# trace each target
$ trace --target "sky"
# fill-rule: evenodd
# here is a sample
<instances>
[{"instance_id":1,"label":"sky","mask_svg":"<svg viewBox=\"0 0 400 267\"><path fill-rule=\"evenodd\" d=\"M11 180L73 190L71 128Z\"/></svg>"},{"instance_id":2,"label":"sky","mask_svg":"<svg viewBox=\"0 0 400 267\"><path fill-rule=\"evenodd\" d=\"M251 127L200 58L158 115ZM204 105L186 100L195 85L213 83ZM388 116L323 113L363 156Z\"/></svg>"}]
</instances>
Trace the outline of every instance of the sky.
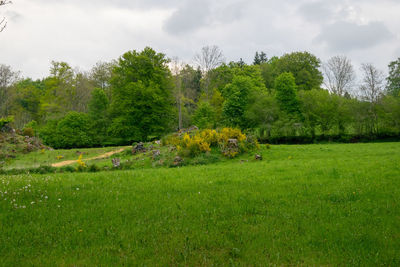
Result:
<instances>
[{"instance_id":1,"label":"sky","mask_svg":"<svg viewBox=\"0 0 400 267\"><path fill-rule=\"evenodd\" d=\"M6 29L0 33L0 64L10 65L13 70L20 71L23 76L36 79L48 76L51 60L64 61L82 70L89 70L97 61L109 61L117 58L129 50L142 50L147 45L171 58L176 57L187 63L193 63L194 56L203 46L216 45L223 51L227 62L242 59L248 63L252 63L256 51L264 51L268 57L277 56L296 51L310 51L324 62L334 55L344 55L351 59L356 71L364 63L372 63L382 71L387 72L387 64L400 57L400 0L282 0L278 1L266 0L107 0L13 0L12 4L0 7L0 18L5 17L8 22Z\"/></svg>"}]
</instances>

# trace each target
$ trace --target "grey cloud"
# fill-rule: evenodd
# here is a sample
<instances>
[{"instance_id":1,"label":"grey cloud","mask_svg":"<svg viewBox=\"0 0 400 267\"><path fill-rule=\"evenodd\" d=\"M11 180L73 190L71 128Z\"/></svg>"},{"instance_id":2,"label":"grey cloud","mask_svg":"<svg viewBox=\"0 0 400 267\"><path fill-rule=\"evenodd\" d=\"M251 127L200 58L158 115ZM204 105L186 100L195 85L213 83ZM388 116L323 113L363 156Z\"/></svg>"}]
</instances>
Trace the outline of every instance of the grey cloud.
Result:
<instances>
[{"instance_id":1,"label":"grey cloud","mask_svg":"<svg viewBox=\"0 0 400 267\"><path fill-rule=\"evenodd\" d=\"M310 22L321 22L326 21L330 19L334 16L334 12L332 8L328 2L324 1L325 2L313 2L304 4L300 6L298 10L301 15L307 20Z\"/></svg>"},{"instance_id":2,"label":"grey cloud","mask_svg":"<svg viewBox=\"0 0 400 267\"><path fill-rule=\"evenodd\" d=\"M160 9L170 8L178 5L182 1L176 0L130 0L132 1L126 0L88 0L84 1L78 0L56 0L58 1L50 0L37 0L35 1L47 5L52 5L65 4L79 6L87 8L92 8L96 6L100 6L104 7L105 6L122 8L143 9L155 8Z\"/></svg>"},{"instance_id":3,"label":"grey cloud","mask_svg":"<svg viewBox=\"0 0 400 267\"><path fill-rule=\"evenodd\" d=\"M16 22L0 8L1 17L5 15L9 23L7 29L0 34L0 63L7 64L29 76L40 77L48 74L48 63L52 60L64 60L71 64L88 68L98 60L110 60L131 49L139 50L147 45L170 56L178 56L183 60L190 61L203 45L216 44L223 50L228 61L241 58L251 63L255 51L264 50L269 56L280 55L286 52L307 50L324 59L340 52L345 54L358 63L367 60L379 63L380 58L386 62L393 58L399 42L398 29L400 25L396 12L400 7L400 0L383 0L378 3L374 0L284 0L280 1L268 0L116 0L16 0L6 9L18 12L22 17ZM383 21L360 25L354 22ZM390 33L388 29L397 35L397 39ZM400 54L400 50L397 50L396 59Z\"/></svg>"},{"instance_id":4,"label":"grey cloud","mask_svg":"<svg viewBox=\"0 0 400 267\"><path fill-rule=\"evenodd\" d=\"M388 29L382 22L371 22L365 25L360 25L353 23L341 21L328 25L324 26L321 32L314 41L325 43L331 51L338 52L346 52L357 49L366 49L382 43L393 38L393 34Z\"/></svg>"},{"instance_id":5,"label":"grey cloud","mask_svg":"<svg viewBox=\"0 0 400 267\"><path fill-rule=\"evenodd\" d=\"M246 2L242 0L234 2L227 2L221 1L217 3L216 2L212 2L196 0L190 0L178 8L165 23L163 28L168 33L175 35L177 35L189 32L193 32L202 27L209 26L213 27L217 24L227 24L241 19L246 6Z\"/></svg>"},{"instance_id":6,"label":"grey cloud","mask_svg":"<svg viewBox=\"0 0 400 267\"><path fill-rule=\"evenodd\" d=\"M243 18L244 14L243 14L245 9L248 4L248 3L244 1L239 1L241 2L231 3L228 5L224 5L215 11L213 16L215 19L217 21L225 23L228 23L239 20L239 19Z\"/></svg>"},{"instance_id":7,"label":"grey cloud","mask_svg":"<svg viewBox=\"0 0 400 267\"><path fill-rule=\"evenodd\" d=\"M188 1L182 6L174 12L170 18L165 22L164 27L165 31L171 34L179 34L191 31L195 31L199 28L208 24L210 15L210 8L206 1Z\"/></svg>"}]
</instances>

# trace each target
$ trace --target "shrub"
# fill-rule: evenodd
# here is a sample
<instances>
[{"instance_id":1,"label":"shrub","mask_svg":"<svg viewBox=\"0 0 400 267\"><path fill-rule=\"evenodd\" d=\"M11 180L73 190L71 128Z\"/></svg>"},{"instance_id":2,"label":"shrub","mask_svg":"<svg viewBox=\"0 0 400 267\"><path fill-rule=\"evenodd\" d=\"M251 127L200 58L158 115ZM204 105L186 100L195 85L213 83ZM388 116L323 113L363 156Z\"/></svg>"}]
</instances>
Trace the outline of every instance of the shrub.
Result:
<instances>
[{"instance_id":1,"label":"shrub","mask_svg":"<svg viewBox=\"0 0 400 267\"><path fill-rule=\"evenodd\" d=\"M84 154L80 154L78 159L77 162L77 166L78 164L77 169L78 171L82 171L86 168L87 168L86 164L84 163L82 159L83 155Z\"/></svg>"},{"instance_id":2,"label":"shrub","mask_svg":"<svg viewBox=\"0 0 400 267\"><path fill-rule=\"evenodd\" d=\"M75 172L75 168L69 165L67 166L65 166L60 168L61 172Z\"/></svg>"},{"instance_id":3,"label":"shrub","mask_svg":"<svg viewBox=\"0 0 400 267\"><path fill-rule=\"evenodd\" d=\"M100 171L100 169L97 165L93 164L91 165L89 165L88 170L90 172L96 172Z\"/></svg>"},{"instance_id":4,"label":"shrub","mask_svg":"<svg viewBox=\"0 0 400 267\"><path fill-rule=\"evenodd\" d=\"M28 128L23 128L22 133L23 136L27 136L32 137L36 134L34 134L34 129L30 127L26 127Z\"/></svg>"},{"instance_id":5,"label":"shrub","mask_svg":"<svg viewBox=\"0 0 400 267\"><path fill-rule=\"evenodd\" d=\"M41 129L39 134L40 136L46 144L55 148L68 148L89 147L94 144L93 138L90 131L90 120L87 114L83 113L73 112L69 112L65 117L58 121L50 121Z\"/></svg>"},{"instance_id":6,"label":"shrub","mask_svg":"<svg viewBox=\"0 0 400 267\"><path fill-rule=\"evenodd\" d=\"M38 125L36 121L34 120L33 120L26 124L25 124L22 130L22 134L25 136L27 136L31 137L35 136L37 131Z\"/></svg>"},{"instance_id":7,"label":"shrub","mask_svg":"<svg viewBox=\"0 0 400 267\"><path fill-rule=\"evenodd\" d=\"M207 142L209 143L211 147L215 147L218 146L219 136L219 135L216 130L207 129L200 132L201 139L202 138Z\"/></svg>"},{"instance_id":8,"label":"shrub","mask_svg":"<svg viewBox=\"0 0 400 267\"><path fill-rule=\"evenodd\" d=\"M229 139L236 139L239 141L237 142L242 142L246 140L246 135L243 134L240 129L232 128L223 128L220 133L219 136L219 140L220 144L222 142L227 143Z\"/></svg>"},{"instance_id":9,"label":"shrub","mask_svg":"<svg viewBox=\"0 0 400 267\"><path fill-rule=\"evenodd\" d=\"M215 123L215 119L216 113L213 107L207 102L201 102L198 106L194 115L193 116L193 121L196 125L202 129L206 128L213 127Z\"/></svg>"},{"instance_id":10,"label":"shrub","mask_svg":"<svg viewBox=\"0 0 400 267\"><path fill-rule=\"evenodd\" d=\"M230 128L224 128L219 131L210 129L206 129L201 131L195 131L190 133L186 133L182 136L176 134L165 137L162 143L164 145L172 145L176 147L180 155L183 156L194 157L211 151L211 148L218 150L227 157L232 158L239 154L259 147L258 141L254 135L245 136L240 129Z\"/></svg>"},{"instance_id":11,"label":"shrub","mask_svg":"<svg viewBox=\"0 0 400 267\"><path fill-rule=\"evenodd\" d=\"M161 140L161 144L164 146L166 146L171 145L176 146L180 145L181 139L179 135L180 134L175 133L174 134L168 135L162 138Z\"/></svg>"},{"instance_id":12,"label":"shrub","mask_svg":"<svg viewBox=\"0 0 400 267\"><path fill-rule=\"evenodd\" d=\"M13 122L14 122L14 117L12 116L7 116L9 117L1 118L0 119L0 130L4 127Z\"/></svg>"},{"instance_id":13,"label":"shrub","mask_svg":"<svg viewBox=\"0 0 400 267\"><path fill-rule=\"evenodd\" d=\"M180 143L181 144L177 146L179 152L184 155L190 156L194 156L198 155L203 152L207 152L211 151L209 143L199 135L195 135L192 137L187 133L185 133Z\"/></svg>"}]
</instances>

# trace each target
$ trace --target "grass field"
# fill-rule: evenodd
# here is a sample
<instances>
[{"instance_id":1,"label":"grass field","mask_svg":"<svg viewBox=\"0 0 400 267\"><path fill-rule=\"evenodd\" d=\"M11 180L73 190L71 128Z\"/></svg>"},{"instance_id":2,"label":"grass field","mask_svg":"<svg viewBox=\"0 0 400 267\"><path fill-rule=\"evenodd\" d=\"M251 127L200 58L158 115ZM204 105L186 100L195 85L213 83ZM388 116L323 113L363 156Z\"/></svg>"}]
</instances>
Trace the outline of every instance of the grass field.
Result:
<instances>
[{"instance_id":1,"label":"grass field","mask_svg":"<svg viewBox=\"0 0 400 267\"><path fill-rule=\"evenodd\" d=\"M10 159L5 163L4 169L14 169L33 168L38 167L42 165L50 165L59 162L69 160L77 160L79 156L79 153L83 153L83 158L89 158L93 157L109 152L128 147L106 147L102 148L87 148L73 149L51 150L42 150L33 152L26 154L19 154L16 159ZM99 161L101 160L95 160L92 162Z\"/></svg>"},{"instance_id":2,"label":"grass field","mask_svg":"<svg viewBox=\"0 0 400 267\"><path fill-rule=\"evenodd\" d=\"M260 162L237 159L209 165L174 168L143 168L135 170L92 173L71 173L39 175L0 176L0 266L110 266L133 265L161 266L172 265L206 266L215 265L250 266L286 265L363 266L400 266L400 143L377 144L344 144L291 146L275 146L262 150L264 160Z\"/></svg>"}]
</instances>

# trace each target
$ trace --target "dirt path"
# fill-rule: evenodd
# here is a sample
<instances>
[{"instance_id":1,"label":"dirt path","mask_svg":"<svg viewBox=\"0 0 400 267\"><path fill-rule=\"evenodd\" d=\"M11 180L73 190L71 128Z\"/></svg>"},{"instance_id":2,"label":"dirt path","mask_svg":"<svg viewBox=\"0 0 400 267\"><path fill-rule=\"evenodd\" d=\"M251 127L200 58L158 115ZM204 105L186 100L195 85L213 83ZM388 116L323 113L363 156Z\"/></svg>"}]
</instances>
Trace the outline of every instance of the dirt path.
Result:
<instances>
[{"instance_id":1,"label":"dirt path","mask_svg":"<svg viewBox=\"0 0 400 267\"><path fill-rule=\"evenodd\" d=\"M106 153L95 157L84 159L86 161L98 159L101 159L109 157L115 154L120 153L126 149L122 148L121 149L114 151L108 152ZM77 160L68 160L64 161L52 164L51 166L54 167L60 167L69 165L73 164L77 162Z\"/></svg>"}]
</instances>

